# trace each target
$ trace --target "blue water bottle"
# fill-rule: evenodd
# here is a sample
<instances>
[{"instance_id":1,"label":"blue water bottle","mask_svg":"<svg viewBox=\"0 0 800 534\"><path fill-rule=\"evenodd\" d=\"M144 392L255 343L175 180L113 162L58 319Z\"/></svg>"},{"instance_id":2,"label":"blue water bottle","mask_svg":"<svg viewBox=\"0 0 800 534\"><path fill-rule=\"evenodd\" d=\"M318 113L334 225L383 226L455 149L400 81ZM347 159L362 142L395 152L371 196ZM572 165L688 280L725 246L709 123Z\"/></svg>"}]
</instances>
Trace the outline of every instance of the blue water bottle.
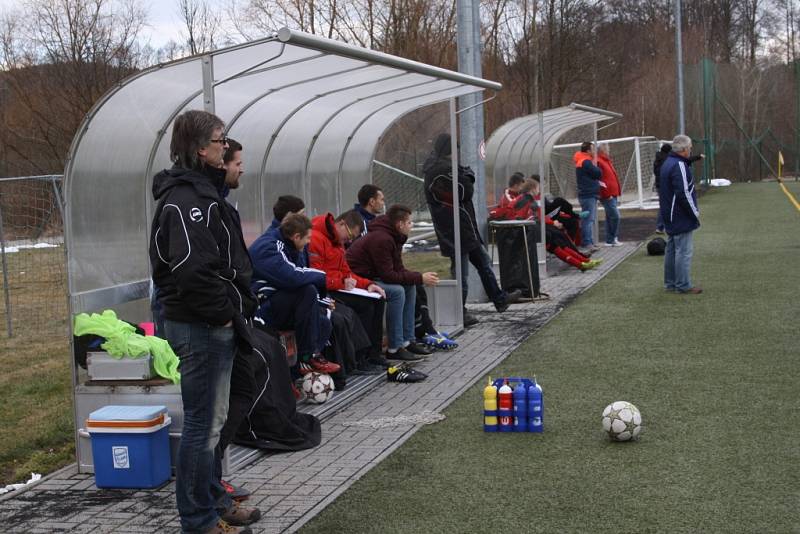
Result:
<instances>
[{"instance_id":1,"label":"blue water bottle","mask_svg":"<svg viewBox=\"0 0 800 534\"><path fill-rule=\"evenodd\" d=\"M528 431L539 433L543 432L543 415L544 411L543 402L543 392L541 387L536 383L535 376L532 380L533 384L528 387L527 394L529 425Z\"/></svg>"},{"instance_id":2,"label":"blue water bottle","mask_svg":"<svg viewBox=\"0 0 800 534\"><path fill-rule=\"evenodd\" d=\"M523 382L519 382L514 389L513 394L514 427L514 432L527 432L529 427L528 420L527 390Z\"/></svg>"}]
</instances>

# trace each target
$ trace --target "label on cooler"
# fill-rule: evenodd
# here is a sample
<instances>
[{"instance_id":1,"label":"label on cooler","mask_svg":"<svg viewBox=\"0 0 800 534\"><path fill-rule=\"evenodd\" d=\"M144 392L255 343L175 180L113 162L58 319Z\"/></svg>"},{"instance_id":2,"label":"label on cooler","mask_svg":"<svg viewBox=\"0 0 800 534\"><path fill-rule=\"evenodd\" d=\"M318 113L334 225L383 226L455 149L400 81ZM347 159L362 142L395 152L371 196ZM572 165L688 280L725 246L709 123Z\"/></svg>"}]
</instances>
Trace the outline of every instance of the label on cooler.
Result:
<instances>
[{"instance_id":1,"label":"label on cooler","mask_svg":"<svg viewBox=\"0 0 800 534\"><path fill-rule=\"evenodd\" d=\"M128 446L112 446L112 450L113 466L116 469L130 469L130 464L128 450Z\"/></svg>"}]
</instances>

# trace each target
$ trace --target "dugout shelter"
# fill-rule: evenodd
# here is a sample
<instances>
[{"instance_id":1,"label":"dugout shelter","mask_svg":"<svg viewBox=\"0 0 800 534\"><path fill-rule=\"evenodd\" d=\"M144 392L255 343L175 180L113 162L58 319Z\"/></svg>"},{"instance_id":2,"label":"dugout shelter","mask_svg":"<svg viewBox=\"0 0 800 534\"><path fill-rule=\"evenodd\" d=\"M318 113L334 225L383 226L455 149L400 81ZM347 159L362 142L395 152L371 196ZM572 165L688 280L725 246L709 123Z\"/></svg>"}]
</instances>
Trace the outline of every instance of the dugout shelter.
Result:
<instances>
[{"instance_id":1,"label":"dugout shelter","mask_svg":"<svg viewBox=\"0 0 800 534\"><path fill-rule=\"evenodd\" d=\"M246 171L241 186L228 198L240 211L246 243L251 243L271 223L271 207L280 194L293 194L304 199L309 216L328 211L339 213L351 206L361 185L372 181L373 158L382 135L394 122L412 111L449 100L454 169L457 164L457 97L485 90L499 91L501 84L285 28L270 37L153 67L129 77L102 97L84 119L72 144L65 174L65 232L68 260L68 295L71 315L113 308L119 316L134 321L149 320L150 274L148 248L150 223L155 206L151 194L152 176L171 165L167 153L175 116L188 109L205 109L218 115L226 122L226 134L244 144L243 158ZM167 404L173 419L171 434L175 445L182 422L178 385L90 384L83 370L73 364L77 453L79 469L92 472L90 441L81 426L90 412L105 404ZM462 326L459 280L446 280L432 292L431 306L437 324L451 333ZM247 453L229 462L228 471L247 461Z\"/></svg>"}]
</instances>

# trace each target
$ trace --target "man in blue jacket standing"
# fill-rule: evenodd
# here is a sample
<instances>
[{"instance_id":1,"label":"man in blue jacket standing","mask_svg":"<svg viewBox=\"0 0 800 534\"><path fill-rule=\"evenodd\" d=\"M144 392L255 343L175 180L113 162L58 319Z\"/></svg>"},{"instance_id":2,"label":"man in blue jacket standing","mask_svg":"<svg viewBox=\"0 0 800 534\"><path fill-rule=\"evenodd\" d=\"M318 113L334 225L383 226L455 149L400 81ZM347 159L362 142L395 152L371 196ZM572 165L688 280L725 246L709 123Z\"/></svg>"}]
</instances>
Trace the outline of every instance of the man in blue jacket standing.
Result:
<instances>
[{"instance_id":1,"label":"man in blue jacket standing","mask_svg":"<svg viewBox=\"0 0 800 534\"><path fill-rule=\"evenodd\" d=\"M574 154L573 159L575 166L578 198L582 211L588 212L588 216L581 219L581 246L591 252L598 250L593 241L593 231L597 210L597 201L600 195L600 190L603 184L600 179L602 173L596 162L596 148L593 142L583 142L579 151Z\"/></svg>"},{"instance_id":2,"label":"man in blue jacket standing","mask_svg":"<svg viewBox=\"0 0 800 534\"><path fill-rule=\"evenodd\" d=\"M698 294L702 292L702 288L693 286L690 280L691 263L693 251L693 231L700 227L697 199L692 173L690 156L692 147L691 139L685 135L677 135L672 142L672 150L661 168L659 190L660 211L668 238L665 255L664 274L665 290L685 294Z\"/></svg>"}]
</instances>

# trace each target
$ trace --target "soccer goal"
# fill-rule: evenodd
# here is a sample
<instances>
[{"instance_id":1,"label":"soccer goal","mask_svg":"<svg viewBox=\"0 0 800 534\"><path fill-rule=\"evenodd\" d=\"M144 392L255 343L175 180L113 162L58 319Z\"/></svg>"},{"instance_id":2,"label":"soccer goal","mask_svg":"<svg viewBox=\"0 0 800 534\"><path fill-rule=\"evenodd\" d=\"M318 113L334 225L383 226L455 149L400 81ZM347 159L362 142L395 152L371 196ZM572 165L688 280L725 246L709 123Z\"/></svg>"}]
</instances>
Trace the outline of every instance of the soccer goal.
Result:
<instances>
[{"instance_id":1,"label":"soccer goal","mask_svg":"<svg viewBox=\"0 0 800 534\"><path fill-rule=\"evenodd\" d=\"M608 143L611 157L617 171L621 187L621 208L654 209L658 207L657 193L655 189L655 177L652 170L655 156L663 142L651 136L645 137L630 137L602 140L597 143ZM577 196L573 155L580 148L580 143L554 145L551 156L551 171L550 190L551 194L574 200Z\"/></svg>"}]
</instances>

